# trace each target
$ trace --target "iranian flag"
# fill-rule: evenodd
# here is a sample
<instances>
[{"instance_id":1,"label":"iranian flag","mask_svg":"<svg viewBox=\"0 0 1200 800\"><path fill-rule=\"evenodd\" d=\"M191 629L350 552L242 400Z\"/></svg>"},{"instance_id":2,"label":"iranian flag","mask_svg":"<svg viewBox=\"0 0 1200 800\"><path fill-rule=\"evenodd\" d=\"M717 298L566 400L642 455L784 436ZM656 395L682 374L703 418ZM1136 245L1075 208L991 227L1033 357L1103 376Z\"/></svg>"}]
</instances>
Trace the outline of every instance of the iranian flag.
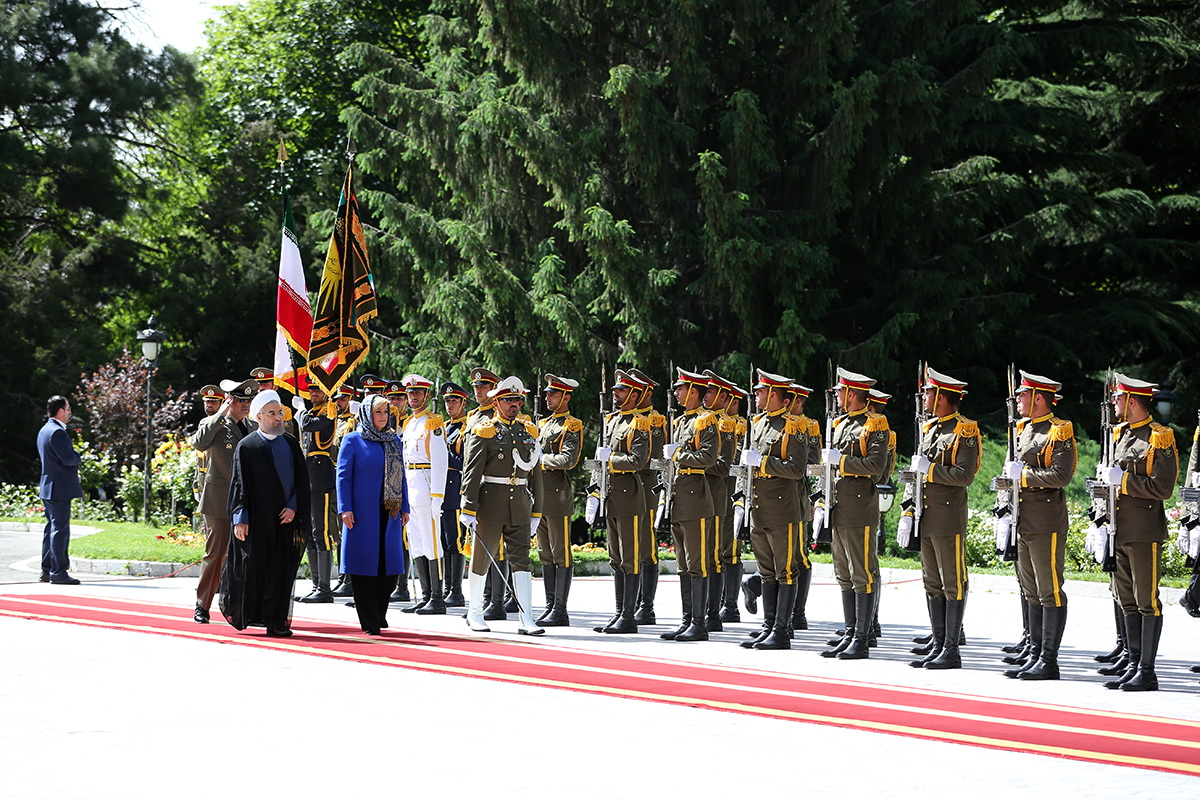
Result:
<instances>
[{"instance_id":1,"label":"iranian flag","mask_svg":"<svg viewBox=\"0 0 1200 800\"><path fill-rule=\"evenodd\" d=\"M287 389L294 394L307 395L306 366L313 322L290 201L285 189L284 194L284 213L277 293L277 330L274 360L274 379L276 385ZM293 351L299 355L293 360Z\"/></svg>"}]
</instances>

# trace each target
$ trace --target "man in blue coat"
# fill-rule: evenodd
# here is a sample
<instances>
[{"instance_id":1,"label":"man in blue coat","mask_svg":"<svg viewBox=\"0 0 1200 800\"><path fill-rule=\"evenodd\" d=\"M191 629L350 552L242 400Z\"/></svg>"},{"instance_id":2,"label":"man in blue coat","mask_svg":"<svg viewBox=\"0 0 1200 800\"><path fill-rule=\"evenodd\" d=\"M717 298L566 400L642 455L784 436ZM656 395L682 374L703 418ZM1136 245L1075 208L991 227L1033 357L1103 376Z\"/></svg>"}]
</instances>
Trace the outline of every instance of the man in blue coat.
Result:
<instances>
[{"instance_id":1,"label":"man in blue coat","mask_svg":"<svg viewBox=\"0 0 1200 800\"><path fill-rule=\"evenodd\" d=\"M73 447L66 425L71 416L71 407L66 397L55 395L48 400L48 420L38 433L37 445L42 466L39 496L43 501L46 518L42 548L41 581L62 585L78 585L81 581L68 575L71 500L83 495L79 475L80 455Z\"/></svg>"}]
</instances>

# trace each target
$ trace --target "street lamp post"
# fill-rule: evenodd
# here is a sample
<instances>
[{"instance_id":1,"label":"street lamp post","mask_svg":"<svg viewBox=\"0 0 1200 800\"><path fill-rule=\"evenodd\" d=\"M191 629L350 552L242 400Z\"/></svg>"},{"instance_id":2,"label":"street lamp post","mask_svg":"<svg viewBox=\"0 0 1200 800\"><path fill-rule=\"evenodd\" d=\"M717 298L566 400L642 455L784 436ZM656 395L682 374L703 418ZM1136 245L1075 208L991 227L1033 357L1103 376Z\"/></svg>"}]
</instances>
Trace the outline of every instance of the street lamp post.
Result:
<instances>
[{"instance_id":1,"label":"street lamp post","mask_svg":"<svg viewBox=\"0 0 1200 800\"><path fill-rule=\"evenodd\" d=\"M159 356L162 345L166 337L164 333L156 329L157 319L152 314L144 330L139 331L136 338L141 345L143 356L148 366L146 383L145 458L143 465L144 481L143 522L148 524L151 486L151 476L150 472L152 424L151 417L151 383L154 366Z\"/></svg>"}]
</instances>

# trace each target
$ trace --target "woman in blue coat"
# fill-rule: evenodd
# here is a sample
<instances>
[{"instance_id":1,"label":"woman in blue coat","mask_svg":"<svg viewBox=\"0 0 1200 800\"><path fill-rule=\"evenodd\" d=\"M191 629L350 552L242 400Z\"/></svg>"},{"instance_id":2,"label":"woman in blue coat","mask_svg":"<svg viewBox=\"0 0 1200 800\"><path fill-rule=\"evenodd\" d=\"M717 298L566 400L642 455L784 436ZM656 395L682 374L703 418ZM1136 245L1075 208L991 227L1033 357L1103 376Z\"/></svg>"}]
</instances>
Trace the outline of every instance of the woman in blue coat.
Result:
<instances>
[{"instance_id":1,"label":"woman in blue coat","mask_svg":"<svg viewBox=\"0 0 1200 800\"><path fill-rule=\"evenodd\" d=\"M360 408L357 428L342 439L338 460L336 481L339 513L343 524L340 565L342 572L350 575L356 610L363 630L369 635L379 635L387 626L386 615L390 595L404 570L403 529L409 518L409 505L404 489L404 466L399 437L392 429L388 402L382 395L367 395Z\"/></svg>"}]
</instances>

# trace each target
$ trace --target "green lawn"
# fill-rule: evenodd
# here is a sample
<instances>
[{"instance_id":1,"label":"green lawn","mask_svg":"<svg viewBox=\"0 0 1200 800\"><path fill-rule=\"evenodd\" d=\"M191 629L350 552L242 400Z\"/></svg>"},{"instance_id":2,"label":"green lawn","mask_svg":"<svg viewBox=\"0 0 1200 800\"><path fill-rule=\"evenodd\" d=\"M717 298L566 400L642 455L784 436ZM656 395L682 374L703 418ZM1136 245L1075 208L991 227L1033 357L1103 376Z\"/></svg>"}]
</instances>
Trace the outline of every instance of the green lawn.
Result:
<instances>
[{"instance_id":1,"label":"green lawn","mask_svg":"<svg viewBox=\"0 0 1200 800\"><path fill-rule=\"evenodd\" d=\"M160 528L137 523L80 521L74 524L98 528L98 533L71 540L71 556L79 558L134 561L148 561L189 564L199 561L204 555L203 540L197 536L198 545L179 544L172 540L169 528ZM26 518L8 518L4 521L24 522L37 521Z\"/></svg>"}]
</instances>

